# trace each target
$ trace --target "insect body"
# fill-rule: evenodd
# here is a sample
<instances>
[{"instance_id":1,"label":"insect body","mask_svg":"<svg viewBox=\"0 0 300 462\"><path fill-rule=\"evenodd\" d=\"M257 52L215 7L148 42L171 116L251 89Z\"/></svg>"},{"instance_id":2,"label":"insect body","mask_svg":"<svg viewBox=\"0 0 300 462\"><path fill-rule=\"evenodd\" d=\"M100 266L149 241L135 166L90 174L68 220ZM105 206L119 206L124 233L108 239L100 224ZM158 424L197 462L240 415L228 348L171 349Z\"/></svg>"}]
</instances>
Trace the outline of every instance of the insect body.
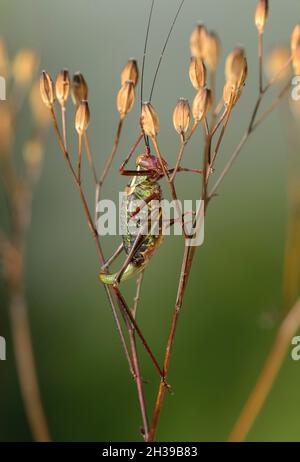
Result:
<instances>
[{"instance_id":1,"label":"insect body","mask_svg":"<svg viewBox=\"0 0 300 462\"><path fill-rule=\"evenodd\" d=\"M118 280L123 281L129 279L140 272L144 268L163 240L162 227L162 211L160 207L153 207L153 199L157 205L162 198L162 193L158 181L163 175L162 169L157 158L148 153L138 156L136 163L137 171L128 171L121 169L121 174L126 175L130 173L134 175L131 182L125 189L125 196L124 205L125 213L123 213L124 225L126 232L123 236L123 249L127 255L127 259L119 272L112 274L101 272L99 277L102 282L106 284L112 284ZM136 219L134 229L135 233L131 231L132 219ZM143 205L137 207L136 203L141 203L141 200Z\"/></svg>"}]
</instances>

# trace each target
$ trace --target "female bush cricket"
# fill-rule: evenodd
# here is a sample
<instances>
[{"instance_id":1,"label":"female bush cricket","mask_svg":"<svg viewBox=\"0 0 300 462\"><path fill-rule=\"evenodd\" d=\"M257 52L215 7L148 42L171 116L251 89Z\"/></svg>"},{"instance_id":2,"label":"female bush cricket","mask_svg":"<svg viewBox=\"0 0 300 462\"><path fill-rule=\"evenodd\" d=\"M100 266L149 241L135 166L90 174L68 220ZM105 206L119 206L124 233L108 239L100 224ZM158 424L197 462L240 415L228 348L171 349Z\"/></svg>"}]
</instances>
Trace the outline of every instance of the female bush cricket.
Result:
<instances>
[{"instance_id":1,"label":"female bush cricket","mask_svg":"<svg viewBox=\"0 0 300 462\"><path fill-rule=\"evenodd\" d=\"M98 179L89 144L87 132L90 116L89 108L87 100L88 92L86 81L80 73L73 77L72 90L73 101L76 107L75 126L78 136L77 171L73 165L72 159L68 152L65 119L65 104L69 95L70 82L68 72L62 71L56 81L55 89L50 75L43 70L40 81L41 98L49 109L60 147L78 191L90 231L96 246L97 254L101 269L100 279L103 283L113 314L116 325L129 366L130 371L136 381L143 420L143 428L147 439L148 430L142 386L135 341L135 332L139 337L158 373L163 386L167 387L165 368L160 366L135 320L136 305L131 311L119 288L119 282L137 274L144 269L150 258L157 249L162 240L160 213L158 208L159 227L156 234L151 233L134 235L129 231L125 236L122 244L110 259L105 260L100 238L87 201L85 192L82 187L81 167L83 141L85 146L96 189L96 204L98 204L102 185L108 173L118 147L124 118L133 106L134 98L134 78L137 83L137 75L130 74L123 83L124 72L121 76L122 86L117 98L117 102L120 118L117 133L112 151L106 162L101 178ZM173 181L178 171L185 171L203 174L200 170L184 168L180 165L185 145L199 124L204 119L208 109L209 91L203 88L195 99L196 103L193 107L194 125L185 142L185 135L189 127L190 111L188 103L181 100L176 107L180 107L179 114L175 107L173 117L174 127L180 135L182 144L174 169L169 169L158 147L157 136L159 125L158 117L151 103L143 103L143 82L145 58L154 0L152 2L148 22L143 59L141 93L141 125L142 131L132 149L120 168L121 175L132 176L132 181L126 189L126 207L128 230L130 221L139 210L131 210L135 199L143 199L145 203L146 215L152 215L152 201L162 199L162 193L158 181L164 177L167 181L173 199L178 199ZM185 0L181 0L166 40L155 73L150 94L151 100L157 76L168 41ZM109 266L124 249L127 255L125 262L117 273L109 275ZM145 139L145 151L137 157L136 170L127 170L126 167L142 139ZM61 134L54 108L56 98L60 106L62 123L62 132ZM124 335L117 311L118 309L128 333L128 341ZM156 155L150 153L150 139L154 148Z\"/></svg>"},{"instance_id":2,"label":"female bush cricket","mask_svg":"<svg viewBox=\"0 0 300 462\"><path fill-rule=\"evenodd\" d=\"M149 17L144 50L141 85L141 105L142 109L141 122L142 132L134 146L120 168L120 174L134 177L125 190L126 198L124 206L126 210L125 217L127 224L127 232L123 237L123 241L111 258L106 263L102 269L106 270L109 266L120 254L124 250L127 256L119 271L112 274L105 271L100 271L99 278L103 283L117 285L122 281L127 280L136 275L144 269L152 255L156 252L163 239L162 229L162 212L161 208L155 211L157 224L155 233L151 232L151 225L148 233L143 232L142 224L138 233L132 234L128 226L131 219L141 211L139 207L135 208L134 204L138 201L142 201L147 210L144 214L146 225L153 221L153 212L152 201L162 201L162 191L158 181L165 176L169 178L175 169L168 169L167 164L161 155L155 140L159 122L156 114L152 106L151 101L156 80L165 50L177 19L185 0L182 0L180 4L164 44L155 73L150 94L149 102L143 102L143 82L146 51L154 1L152 3ZM136 160L136 170L126 170L125 168L142 139L145 139L145 152L139 155ZM176 173L180 171L202 173L200 170L184 168L177 165ZM149 136L152 140L158 156L151 154L149 141ZM171 190L173 199L177 199L175 188Z\"/></svg>"}]
</instances>

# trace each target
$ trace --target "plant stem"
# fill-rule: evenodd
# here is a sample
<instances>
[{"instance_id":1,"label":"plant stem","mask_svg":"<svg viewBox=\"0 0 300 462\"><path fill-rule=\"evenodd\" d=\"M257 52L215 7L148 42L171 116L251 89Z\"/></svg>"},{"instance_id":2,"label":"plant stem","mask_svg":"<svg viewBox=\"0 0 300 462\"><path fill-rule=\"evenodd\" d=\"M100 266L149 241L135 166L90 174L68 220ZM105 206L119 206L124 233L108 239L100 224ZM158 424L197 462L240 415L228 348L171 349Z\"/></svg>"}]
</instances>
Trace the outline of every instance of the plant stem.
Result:
<instances>
[{"instance_id":1,"label":"plant stem","mask_svg":"<svg viewBox=\"0 0 300 462\"><path fill-rule=\"evenodd\" d=\"M254 388L251 393L229 437L229 441L234 442L244 441L259 413L270 391L282 365L290 344L292 338L296 333L300 326L300 298L289 312L283 321L279 329L274 343L269 354Z\"/></svg>"},{"instance_id":2,"label":"plant stem","mask_svg":"<svg viewBox=\"0 0 300 462\"><path fill-rule=\"evenodd\" d=\"M177 325L183 301L183 299L188 280L189 273L191 266L192 262L192 258L190 258L191 252L191 246L185 246L184 254L182 263L179 283L174 311L171 323L171 326L166 349L164 361L164 374L166 378L168 376L169 366L174 339ZM157 396L152 420L151 425L149 440L151 442L155 441L156 434L160 415L161 413L163 401L166 389L165 385L161 381L159 388Z\"/></svg>"},{"instance_id":3,"label":"plant stem","mask_svg":"<svg viewBox=\"0 0 300 462\"><path fill-rule=\"evenodd\" d=\"M51 440L43 407L38 381L32 346L30 328L28 318L28 311L26 302L25 293L22 281L19 281L22 286L19 290L11 290L10 296L9 311L14 350L19 381L26 414L34 440L38 442L50 442Z\"/></svg>"},{"instance_id":4,"label":"plant stem","mask_svg":"<svg viewBox=\"0 0 300 462\"><path fill-rule=\"evenodd\" d=\"M119 122L115 139L111 153L108 158L105 165L101 176L99 182L100 187L101 187L105 180L109 171L111 165L113 161L117 151L122 131L124 121L123 117Z\"/></svg>"},{"instance_id":5,"label":"plant stem","mask_svg":"<svg viewBox=\"0 0 300 462\"><path fill-rule=\"evenodd\" d=\"M5 272L7 279L9 291L9 314L14 350L16 361L17 373L26 414L33 438L36 442L49 442L51 439L43 407L34 357L28 315L28 309L26 300L25 283L25 274L24 270L25 262L26 237L31 217L31 208L33 185L25 180L15 177L14 185L13 189L9 191L9 202L11 210L11 239L7 239L2 250L2 254L6 270ZM17 189L22 184L23 189L21 194L17 194Z\"/></svg>"},{"instance_id":6,"label":"plant stem","mask_svg":"<svg viewBox=\"0 0 300 462\"><path fill-rule=\"evenodd\" d=\"M263 31L259 31L258 34L258 49L259 69L259 93L261 94L263 91Z\"/></svg>"},{"instance_id":7,"label":"plant stem","mask_svg":"<svg viewBox=\"0 0 300 462\"><path fill-rule=\"evenodd\" d=\"M84 139L85 145L87 152L89 164L90 168L92 172L93 178L95 184L96 186L98 182L97 178L97 175L92 155L88 137L87 134L86 130L84 133Z\"/></svg>"},{"instance_id":8,"label":"plant stem","mask_svg":"<svg viewBox=\"0 0 300 462\"><path fill-rule=\"evenodd\" d=\"M137 353L136 344L135 333L134 328L130 328L130 338L133 360L134 365L136 373L137 390L141 412L143 424L143 435L146 442L148 441L149 437L149 428L148 419L145 401L143 390L143 383L140 371L139 362ZM142 271L138 277L137 281L136 292L134 299L134 305L132 310L132 314L135 320L140 298L141 288L144 276L144 271Z\"/></svg>"}]
</instances>

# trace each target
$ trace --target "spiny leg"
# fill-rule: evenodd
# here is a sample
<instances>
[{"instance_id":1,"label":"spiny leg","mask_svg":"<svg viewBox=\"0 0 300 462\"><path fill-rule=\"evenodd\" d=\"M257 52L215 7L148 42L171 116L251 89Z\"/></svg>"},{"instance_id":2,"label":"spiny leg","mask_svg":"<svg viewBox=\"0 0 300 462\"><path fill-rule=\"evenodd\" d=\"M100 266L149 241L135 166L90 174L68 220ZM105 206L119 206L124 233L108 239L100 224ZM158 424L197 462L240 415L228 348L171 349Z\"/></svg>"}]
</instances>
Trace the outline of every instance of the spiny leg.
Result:
<instances>
[{"instance_id":1,"label":"spiny leg","mask_svg":"<svg viewBox=\"0 0 300 462\"><path fill-rule=\"evenodd\" d=\"M179 166L176 172L176 173L183 172L187 172L199 174L203 174L203 170L188 168L183 167ZM168 170L169 174L172 174L175 170L175 168L173 168Z\"/></svg>"},{"instance_id":2,"label":"spiny leg","mask_svg":"<svg viewBox=\"0 0 300 462\"><path fill-rule=\"evenodd\" d=\"M135 253L138 250L142 243L144 238L143 233L143 228L142 228L137 235L133 245L130 251L120 269L117 273L114 283L115 287L119 285L121 279L129 264L130 264Z\"/></svg>"},{"instance_id":3,"label":"spiny leg","mask_svg":"<svg viewBox=\"0 0 300 462\"><path fill-rule=\"evenodd\" d=\"M124 161L121 165L119 170L122 176L122 171L124 171L126 165L127 165L138 146L144 136L144 134L142 131L137 140L133 146L127 157L126 157Z\"/></svg>"}]
</instances>

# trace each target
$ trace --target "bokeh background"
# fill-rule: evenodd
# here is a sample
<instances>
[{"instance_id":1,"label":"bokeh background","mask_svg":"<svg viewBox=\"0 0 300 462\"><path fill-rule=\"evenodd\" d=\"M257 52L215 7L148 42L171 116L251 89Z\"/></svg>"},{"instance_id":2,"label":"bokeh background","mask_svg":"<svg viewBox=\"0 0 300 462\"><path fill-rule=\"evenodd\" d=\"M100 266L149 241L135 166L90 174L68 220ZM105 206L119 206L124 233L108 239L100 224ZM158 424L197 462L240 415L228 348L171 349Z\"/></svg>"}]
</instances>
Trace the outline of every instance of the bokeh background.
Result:
<instances>
[{"instance_id":1,"label":"bokeh background","mask_svg":"<svg viewBox=\"0 0 300 462\"><path fill-rule=\"evenodd\" d=\"M169 379L176 394L166 397L158 435L159 440L225 440L258 374L272 343L282 303L281 286L287 211L287 161L289 154L286 123L282 111L276 111L250 140L210 209L206 221L205 243L198 253L187 292L174 348ZM41 389L52 437L57 441L130 441L139 439L140 418L135 386L129 374L103 290L97 281L98 267L94 249L77 195L51 129L48 134L43 173L34 198L32 224L28 240L27 271L27 288L31 327ZM23 47L34 47L41 54L41 69L45 68L54 76L63 66L72 71L82 70L89 84L91 116L89 135L97 167L101 169L111 148L118 118L115 106L115 97L119 87L119 71L128 58L134 55L140 63L150 2L146 0L22 0L1 0L0 35L6 40L11 54ZM217 172L232 152L248 122L257 92L257 39L253 19L256 0L187 0L167 49L156 85L153 101L161 120L160 144L169 164L174 163L180 143L172 126L171 115L178 96L192 99L194 92L188 78L190 32L198 19L217 32L222 42L222 57L218 74L219 93L223 80L224 57L238 43L246 47L249 64L249 78L242 98L234 112L224 143ZM166 240L146 272L139 318L140 325L158 357L163 357L179 277L182 243L178 236ZM287 357L284 366L266 403L249 436L250 440L299 440L299 406L300 364ZM7 339L7 361L0 362L0 441L31 441L18 385L8 320L6 288L0 283L0 334ZM177 0L156 1L150 37L145 79L145 96L149 90L162 45L177 7ZM293 27L300 17L299 1L295 0L272 0L266 34L266 47L287 44ZM116 160L113 165L114 172L105 188L105 198L115 198L127 182L118 175L118 167L138 133L138 103L126 121L124 134ZM141 350L147 398L151 409L158 382L148 359ZM199 190L197 180L183 174L178 184L183 197L196 197ZM200 134L185 154L185 165L194 166L200 160L201 140ZM25 107L20 119L16 148L17 156L30 123ZM68 108L70 144L76 148L72 104ZM92 203L93 193L89 171L84 169L85 186ZM118 243L118 238L105 239L105 251L108 256ZM125 293L131 295L134 283L127 283ZM0 215L5 220L2 204Z\"/></svg>"}]
</instances>

